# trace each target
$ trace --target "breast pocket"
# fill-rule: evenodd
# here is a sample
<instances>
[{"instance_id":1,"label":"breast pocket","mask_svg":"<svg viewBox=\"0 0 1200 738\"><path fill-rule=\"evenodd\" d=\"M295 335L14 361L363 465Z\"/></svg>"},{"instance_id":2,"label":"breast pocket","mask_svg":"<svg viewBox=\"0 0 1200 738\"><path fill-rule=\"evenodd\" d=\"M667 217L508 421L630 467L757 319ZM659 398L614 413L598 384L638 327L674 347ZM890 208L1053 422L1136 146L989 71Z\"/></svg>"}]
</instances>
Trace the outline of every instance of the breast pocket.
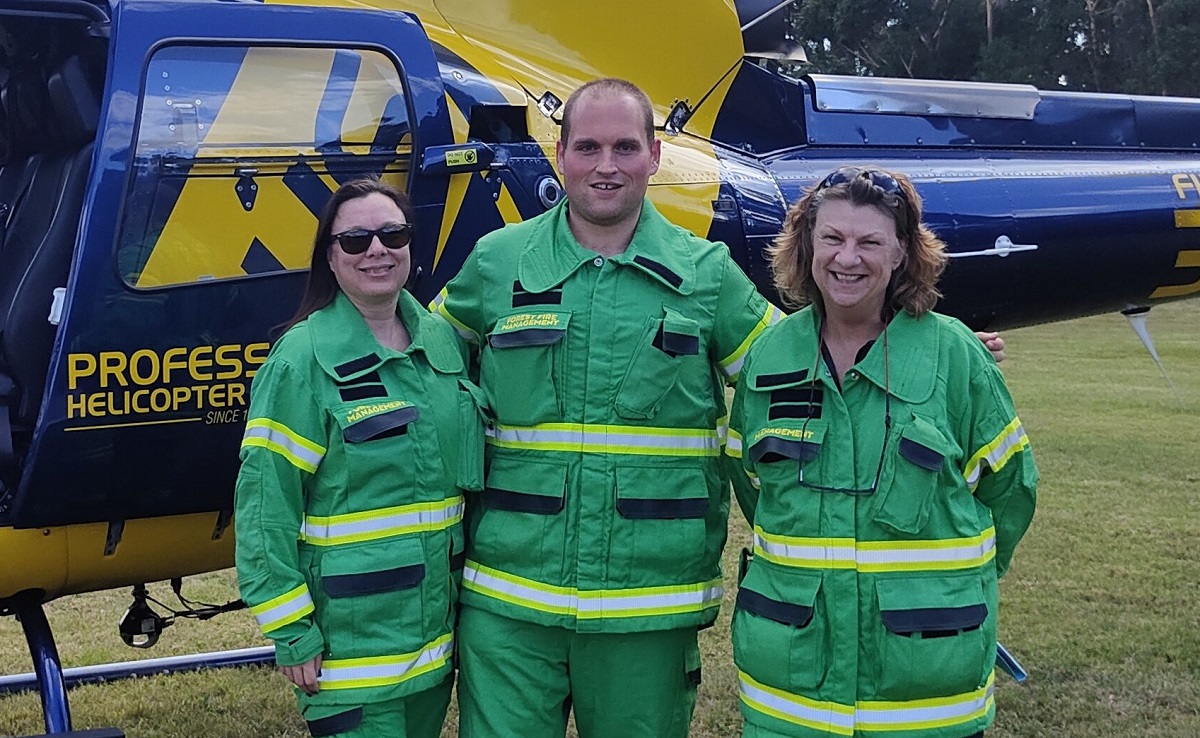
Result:
<instances>
[{"instance_id":1,"label":"breast pocket","mask_svg":"<svg viewBox=\"0 0 1200 738\"><path fill-rule=\"evenodd\" d=\"M796 572L756 559L739 587L733 622L733 640L735 661L740 668L762 683L793 692L813 689L823 682L827 666L829 645L826 641L827 622L823 607L817 602L822 580L819 575Z\"/></svg>"},{"instance_id":2,"label":"breast pocket","mask_svg":"<svg viewBox=\"0 0 1200 738\"><path fill-rule=\"evenodd\" d=\"M667 395L676 384L683 362L700 355L700 339L698 322L664 307L664 317L648 319L637 347L632 356L618 387L614 403L615 412L624 419L643 420L654 418Z\"/></svg>"},{"instance_id":3,"label":"breast pocket","mask_svg":"<svg viewBox=\"0 0 1200 738\"><path fill-rule=\"evenodd\" d=\"M562 380L565 363L565 338L570 318L567 312L510 314L498 321L482 350L481 371L487 396L499 422L512 425L530 426L562 418Z\"/></svg>"},{"instance_id":4,"label":"breast pocket","mask_svg":"<svg viewBox=\"0 0 1200 738\"><path fill-rule=\"evenodd\" d=\"M322 594L319 603L318 617L329 657L339 659L378 655L384 652L405 653L419 649L426 641L422 584L426 578L425 554L422 540L410 537L389 539L333 548L323 554L318 565ZM444 603L428 603L439 615L450 607L448 591Z\"/></svg>"},{"instance_id":5,"label":"breast pocket","mask_svg":"<svg viewBox=\"0 0 1200 738\"><path fill-rule=\"evenodd\" d=\"M879 630L879 699L908 700L956 695L973 691L983 684L991 667L987 658L994 636L994 626L986 627L989 614L979 577L962 576L935 578L888 578L876 582L878 604L882 626Z\"/></svg>"},{"instance_id":6,"label":"breast pocket","mask_svg":"<svg viewBox=\"0 0 1200 738\"><path fill-rule=\"evenodd\" d=\"M911 422L898 427L889 443L873 518L875 522L902 534L911 535L920 534L928 522L931 507L945 468L951 444L931 421L916 415Z\"/></svg>"},{"instance_id":7,"label":"breast pocket","mask_svg":"<svg viewBox=\"0 0 1200 738\"><path fill-rule=\"evenodd\" d=\"M349 403L335 407L332 412L342 436L351 498L359 493L372 495L374 499L365 499L353 506L367 509L393 503L379 499L380 485L386 483L389 490L416 490L417 459L421 446L419 426L422 411L410 401L395 399L384 399L372 402Z\"/></svg>"}]
</instances>

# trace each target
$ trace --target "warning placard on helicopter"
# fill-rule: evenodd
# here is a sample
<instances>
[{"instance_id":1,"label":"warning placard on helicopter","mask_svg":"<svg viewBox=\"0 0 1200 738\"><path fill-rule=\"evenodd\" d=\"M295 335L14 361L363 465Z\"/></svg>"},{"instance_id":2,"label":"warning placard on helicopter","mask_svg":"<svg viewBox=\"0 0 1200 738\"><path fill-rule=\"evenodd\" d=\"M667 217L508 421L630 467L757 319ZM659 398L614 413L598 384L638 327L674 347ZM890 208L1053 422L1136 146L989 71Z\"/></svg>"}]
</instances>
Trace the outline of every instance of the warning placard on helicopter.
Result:
<instances>
[{"instance_id":1,"label":"warning placard on helicopter","mask_svg":"<svg viewBox=\"0 0 1200 738\"><path fill-rule=\"evenodd\" d=\"M66 416L76 430L118 425L164 422L202 421L212 424L244 421L250 380L266 359L271 345L263 343L175 347L160 351L152 349L68 354Z\"/></svg>"}]
</instances>

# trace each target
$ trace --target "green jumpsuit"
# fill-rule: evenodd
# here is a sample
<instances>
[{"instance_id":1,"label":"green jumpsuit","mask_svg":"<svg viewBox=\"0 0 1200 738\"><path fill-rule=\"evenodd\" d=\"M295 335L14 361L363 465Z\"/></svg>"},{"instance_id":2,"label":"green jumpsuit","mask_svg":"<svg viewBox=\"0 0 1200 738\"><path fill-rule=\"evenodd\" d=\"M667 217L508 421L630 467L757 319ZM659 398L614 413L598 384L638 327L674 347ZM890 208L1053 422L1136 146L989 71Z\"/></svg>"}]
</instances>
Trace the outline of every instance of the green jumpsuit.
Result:
<instances>
[{"instance_id":1,"label":"green jumpsuit","mask_svg":"<svg viewBox=\"0 0 1200 738\"><path fill-rule=\"evenodd\" d=\"M623 253L608 259L579 245L568 226L566 205L482 238L460 273L434 301L434 307L480 349L480 379L497 421L488 431L488 469L485 492L468 503L468 554L463 581L459 695L463 738L561 736L571 703L582 735L660 738L686 735L699 676L696 628L713 623L722 595L719 557L725 538L730 493L720 459L726 421L724 387L736 377L750 342L779 314L755 289L721 244L712 244L668 223L646 200L632 242Z\"/></svg>"},{"instance_id":2,"label":"green jumpsuit","mask_svg":"<svg viewBox=\"0 0 1200 738\"><path fill-rule=\"evenodd\" d=\"M462 491L481 488L483 433L480 391L466 380L460 340L442 318L428 314L406 291L401 293L398 310L413 342L403 353L381 347L355 307L340 291L333 302L284 334L254 379L236 492L236 558L241 594L265 634L274 641L279 665L297 665L323 655L318 694L309 697L296 690L301 709L313 735L437 737L449 701L456 593L464 549Z\"/></svg>"},{"instance_id":3,"label":"green jumpsuit","mask_svg":"<svg viewBox=\"0 0 1200 738\"><path fill-rule=\"evenodd\" d=\"M819 313L810 306L767 330L749 352L732 409L727 453L745 473L734 477L735 492L753 526L754 555L739 589L732 634L747 738L859 736L877 738L962 738L982 732L992 721L999 575L1003 574L1034 513L1037 473L1027 439L996 364L975 336L958 321L932 312L919 319L901 312L838 384L819 355Z\"/></svg>"}]
</instances>

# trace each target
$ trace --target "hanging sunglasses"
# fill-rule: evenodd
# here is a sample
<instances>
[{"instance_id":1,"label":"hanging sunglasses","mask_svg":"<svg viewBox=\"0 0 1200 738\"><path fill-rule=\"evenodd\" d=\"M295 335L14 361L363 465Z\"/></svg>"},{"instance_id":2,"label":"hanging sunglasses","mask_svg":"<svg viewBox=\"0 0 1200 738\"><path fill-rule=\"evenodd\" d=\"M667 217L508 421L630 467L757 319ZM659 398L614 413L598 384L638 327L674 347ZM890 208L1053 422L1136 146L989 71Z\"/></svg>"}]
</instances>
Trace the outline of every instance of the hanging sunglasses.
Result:
<instances>
[{"instance_id":1,"label":"hanging sunglasses","mask_svg":"<svg viewBox=\"0 0 1200 738\"><path fill-rule=\"evenodd\" d=\"M907 198L902 187L894 177L878 169L853 167L842 167L828 174L817 187L818 191L838 185L850 183L859 178L865 179L873 186L878 188L886 194L897 197L907 204Z\"/></svg>"},{"instance_id":2,"label":"hanging sunglasses","mask_svg":"<svg viewBox=\"0 0 1200 738\"><path fill-rule=\"evenodd\" d=\"M382 245L389 249L401 249L410 244L411 240L412 228L411 224L388 225L377 230L354 229L333 235L333 239L338 243L343 251L349 255L356 255L361 254L368 250L374 238L378 237Z\"/></svg>"},{"instance_id":3,"label":"hanging sunglasses","mask_svg":"<svg viewBox=\"0 0 1200 738\"><path fill-rule=\"evenodd\" d=\"M888 350L887 328L886 324L883 332L884 352L885 399L883 425L883 442L877 467L873 481L869 488L850 488L821 485L806 481L804 477L804 460L803 454L799 460L798 485L819 492L840 493L855 496L871 496L877 491L888 447L892 422L890 410L890 372ZM821 357L820 342L818 342L817 358L814 364L812 376L816 376ZM808 423L811 418L811 413L802 427L801 438L806 438Z\"/></svg>"}]
</instances>

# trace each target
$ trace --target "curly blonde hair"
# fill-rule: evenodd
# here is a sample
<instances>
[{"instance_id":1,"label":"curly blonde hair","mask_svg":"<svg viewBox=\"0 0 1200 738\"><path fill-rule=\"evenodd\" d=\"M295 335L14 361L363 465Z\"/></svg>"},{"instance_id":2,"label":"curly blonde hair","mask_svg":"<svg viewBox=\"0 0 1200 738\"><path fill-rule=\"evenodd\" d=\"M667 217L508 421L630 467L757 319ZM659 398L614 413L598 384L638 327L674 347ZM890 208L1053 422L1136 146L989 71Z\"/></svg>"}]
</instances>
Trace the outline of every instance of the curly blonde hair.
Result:
<instances>
[{"instance_id":1,"label":"curly blonde hair","mask_svg":"<svg viewBox=\"0 0 1200 738\"><path fill-rule=\"evenodd\" d=\"M839 168L809 190L786 214L783 230L768 250L775 286L783 302L790 307L799 308L811 303L820 303L821 297L812 273L813 249L813 232L819 207L828 200L845 200L857 206L873 207L892 218L896 225L896 235L904 252L900 267L893 273L888 289L888 306L895 311L903 310L918 318L933 308L941 295L936 284L946 264L945 244L921 222L921 198L906 175L874 167ZM900 192L887 192L878 182L891 178L898 187Z\"/></svg>"}]
</instances>

